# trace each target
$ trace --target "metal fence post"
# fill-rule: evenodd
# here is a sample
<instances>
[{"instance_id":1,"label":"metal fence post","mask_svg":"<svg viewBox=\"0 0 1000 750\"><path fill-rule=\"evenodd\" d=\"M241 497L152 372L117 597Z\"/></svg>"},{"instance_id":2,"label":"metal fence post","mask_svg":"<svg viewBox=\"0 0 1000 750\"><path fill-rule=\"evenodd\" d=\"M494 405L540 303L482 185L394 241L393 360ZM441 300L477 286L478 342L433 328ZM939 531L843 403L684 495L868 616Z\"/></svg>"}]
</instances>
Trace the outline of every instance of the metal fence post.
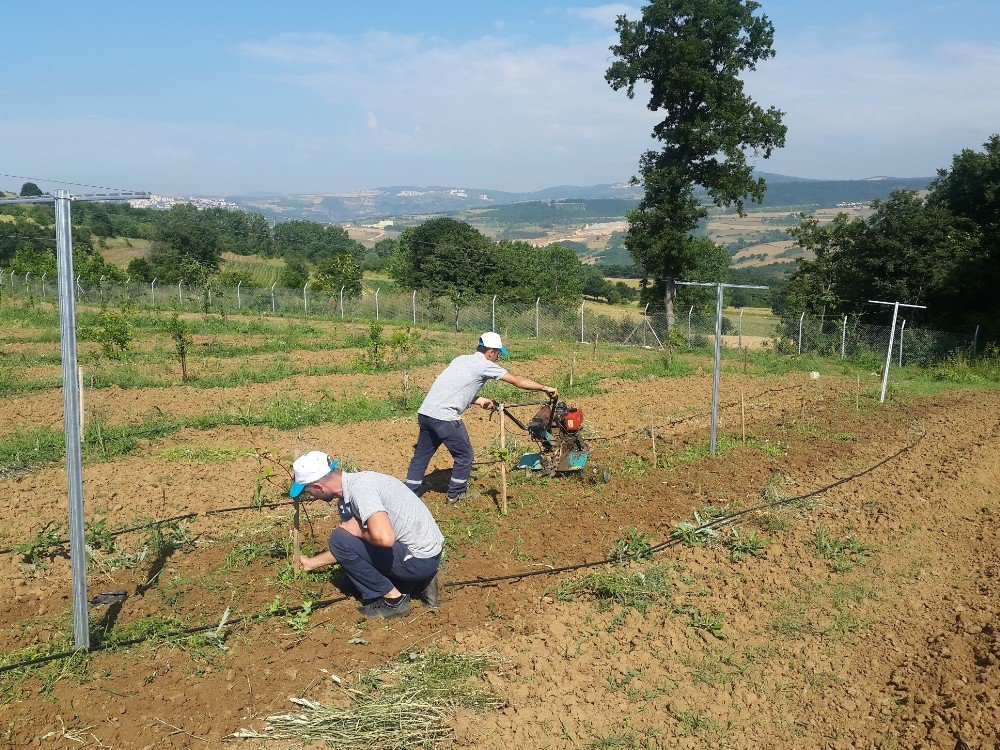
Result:
<instances>
[{"instance_id":1,"label":"metal fence post","mask_svg":"<svg viewBox=\"0 0 1000 750\"><path fill-rule=\"evenodd\" d=\"M800 317L799 329L798 330L798 335L797 354L801 355L802 351L802 338L803 324L805 313L804 311Z\"/></svg>"},{"instance_id":2,"label":"metal fence post","mask_svg":"<svg viewBox=\"0 0 1000 750\"><path fill-rule=\"evenodd\" d=\"M272 314L276 313L275 289L276 283L275 281L271 286L270 290L272 306Z\"/></svg>"},{"instance_id":3,"label":"metal fence post","mask_svg":"<svg viewBox=\"0 0 1000 750\"><path fill-rule=\"evenodd\" d=\"M106 275L101 275L99 278L99 287L102 306L105 301L103 283ZM43 286L44 284L44 274L43 276Z\"/></svg>"},{"instance_id":4,"label":"metal fence post","mask_svg":"<svg viewBox=\"0 0 1000 750\"><path fill-rule=\"evenodd\" d=\"M906 319L903 319L900 329L899 348L899 366L902 367L903 365L903 352L904 332L906 323Z\"/></svg>"},{"instance_id":5,"label":"metal fence post","mask_svg":"<svg viewBox=\"0 0 1000 750\"><path fill-rule=\"evenodd\" d=\"M416 289L412 293L411 305L412 313L412 322L415 326L417 321L416 318Z\"/></svg>"},{"instance_id":6,"label":"metal fence post","mask_svg":"<svg viewBox=\"0 0 1000 750\"><path fill-rule=\"evenodd\" d=\"M183 279L181 279L178 283L178 290L179 304L183 306L183 298L182 289Z\"/></svg>"},{"instance_id":7,"label":"metal fence post","mask_svg":"<svg viewBox=\"0 0 1000 750\"><path fill-rule=\"evenodd\" d=\"M380 288L376 288L375 295L375 320L378 321L380 317L379 302Z\"/></svg>"},{"instance_id":8,"label":"metal fence post","mask_svg":"<svg viewBox=\"0 0 1000 750\"><path fill-rule=\"evenodd\" d=\"M584 335L585 315L585 300L581 300L580 317L580 342L584 343L585 339Z\"/></svg>"},{"instance_id":9,"label":"metal fence post","mask_svg":"<svg viewBox=\"0 0 1000 750\"><path fill-rule=\"evenodd\" d=\"M539 313L540 297L537 297L535 305L535 339L540 338Z\"/></svg>"},{"instance_id":10,"label":"metal fence post","mask_svg":"<svg viewBox=\"0 0 1000 750\"><path fill-rule=\"evenodd\" d=\"M80 283L81 274L77 274L76 279L76 288L78 293L82 296L83 292L82 287Z\"/></svg>"},{"instance_id":11,"label":"metal fence post","mask_svg":"<svg viewBox=\"0 0 1000 750\"><path fill-rule=\"evenodd\" d=\"M743 348L742 339L742 323L744 310L741 306L738 319L738 346L741 352Z\"/></svg>"},{"instance_id":12,"label":"metal fence post","mask_svg":"<svg viewBox=\"0 0 1000 750\"><path fill-rule=\"evenodd\" d=\"M981 326L977 323L974 333L972 349L972 356L976 358L977 354L978 334Z\"/></svg>"},{"instance_id":13,"label":"metal fence post","mask_svg":"<svg viewBox=\"0 0 1000 750\"><path fill-rule=\"evenodd\" d=\"M693 304L689 310L687 330L687 344L689 348L691 344L692 334L692 317L694 306Z\"/></svg>"},{"instance_id":14,"label":"metal fence post","mask_svg":"<svg viewBox=\"0 0 1000 750\"><path fill-rule=\"evenodd\" d=\"M496 332L496 305L497 295L495 294L492 299L491 306L491 331Z\"/></svg>"},{"instance_id":15,"label":"metal fence post","mask_svg":"<svg viewBox=\"0 0 1000 750\"><path fill-rule=\"evenodd\" d=\"M716 318L713 377L713 383L710 436L710 453L715 455L717 443L718 410L719 387L721 363L721 344L723 297L723 284L719 283L717 287Z\"/></svg>"},{"instance_id":16,"label":"metal fence post","mask_svg":"<svg viewBox=\"0 0 1000 750\"><path fill-rule=\"evenodd\" d=\"M847 317L846 313L843 317L842 326L842 338L841 355L844 359L846 355L846 337Z\"/></svg>"},{"instance_id":17,"label":"metal fence post","mask_svg":"<svg viewBox=\"0 0 1000 750\"><path fill-rule=\"evenodd\" d=\"M151 302L155 307L155 286L156 280L155 276L151 282Z\"/></svg>"},{"instance_id":18,"label":"metal fence post","mask_svg":"<svg viewBox=\"0 0 1000 750\"><path fill-rule=\"evenodd\" d=\"M241 288L242 280L239 280L237 287L237 292L238 310L241 310Z\"/></svg>"},{"instance_id":19,"label":"metal fence post","mask_svg":"<svg viewBox=\"0 0 1000 750\"><path fill-rule=\"evenodd\" d=\"M340 306L340 317L343 318L344 316L344 302L343 297L345 286L342 286L340 290L339 296Z\"/></svg>"},{"instance_id":20,"label":"metal fence post","mask_svg":"<svg viewBox=\"0 0 1000 750\"><path fill-rule=\"evenodd\" d=\"M47 275L47 271L42 275L41 282L41 294L43 300L45 297L45 282Z\"/></svg>"},{"instance_id":21,"label":"metal fence post","mask_svg":"<svg viewBox=\"0 0 1000 750\"><path fill-rule=\"evenodd\" d=\"M26 272L24 278L24 287L26 291L30 291L28 284L28 280L30 276L30 272Z\"/></svg>"},{"instance_id":22,"label":"metal fence post","mask_svg":"<svg viewBox=\"0 0 1000 750\"><path fill-rule=\"evenodd\" d=\"M303 298L304 316L308 314L308 305L307 290L309 282L307 281L303 288Z\"/></svg>"},{"instance_id":23,"label":"metal fence post","mask_svg":"<svg viewBox=\"0 0 1000 750\"><path fill-rule=\"evenodd\" d=\"M90 645L88 604L87 599L87 569L84 522L84 505L82 475L82 434L79 415L79 392L74 291L72 282L73 268L70 195L67 190L57 190L55 204L62 368L63 382L66 467L68 482L69 528L72 578L75 649L89 649Z\"/></svg>"}]
</instances>

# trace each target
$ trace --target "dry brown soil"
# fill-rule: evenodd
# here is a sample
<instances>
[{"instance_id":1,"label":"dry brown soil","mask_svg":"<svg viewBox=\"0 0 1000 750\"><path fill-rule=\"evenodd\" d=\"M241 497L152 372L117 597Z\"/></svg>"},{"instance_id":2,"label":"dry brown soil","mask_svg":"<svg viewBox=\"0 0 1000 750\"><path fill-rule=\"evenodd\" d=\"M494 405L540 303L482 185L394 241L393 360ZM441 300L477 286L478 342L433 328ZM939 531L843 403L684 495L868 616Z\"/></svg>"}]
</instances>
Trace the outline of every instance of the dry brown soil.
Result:
<instances>
[{"instance_id":1,"label":"dry brown soil","mask_svg":"<svg viewBox=\"0 0 1000 750\"><path fill-rule=\"evenodd\" d=\"M601 747L954 748L959 734L970 748L996 748L1000 742L1000 534L1000 393L957 390L878 406L866 399L854 410L853 383L825 377L819 386L804 376L726 378L722 428L728 437L740 432L733 394L745 389L751 446L731 448L713 459L692 451L704 438L711 378L704 374L671 380L605 381L604 393L579 400L590 424L612 440L596 441L593 460L614 470L612 484L511 477L511 515L499 517L494 500L499 481L494 468L479 468L474 498L452 509L435 490L426 499L449 539L448 579L458 581L601 559L629 526L661 539L705 503L750 507L778 491L801 494L863 471L905 448L890 461L803 504L748 522L768 527L771 542L761 556L735 563L722 547L672 547L653 561L670 565L671 597L641 613L580 598L563 602L555 589L578 572L449 589L438 612L416 606L410 618L382 623L361 621L347 597L315 612L302 632L281 616L230 628L225 653L176 640L93 654L84 674L32 675L0 708L0 747L109 747L127 749L262 746L226 738L242 726L263 727L263 716L289 709L288 695L330 697L330 673L346 677L412 649L497 649L508 663L488 680L508 701L498 713L461 713L453 719L459 747L520 749ZM370 468L402 476L416 435L412 419L282 431L257 428L186 431L114 461L85 467L88 514L106 513L113 524L246 503L254 494L258 463L246 454L215 463L157 458L168 447L258 448L285 456L318 446ZM198 518L189 525L194 541L153 567L90 573L90 592L120 588L130 592L113 632L170 616L190 625L215 622L227 606L238 616L264 612L277 595L287 603L342 596L330 581L281 583L277 576L285 561L264 558L225 570L226 556L247 540L284 538L288 509ZM10 555L0 557L0 575L8 582L0 647L4 654L52 639L67 627L69 563L59 554L35 568ZM7 541L21 540L64 513L64 469L54 464L0 481L6 503L0 512ZM106 398L110 413L136 414L155 405L179 414L206 409L218 395L172 388ZM399 389L386 375L296 380L297 392ZM839 569L813 545L820 528L840 539L854 535L865 548ZM467 417L473 442L482 449L496 436L496 424L475 413ZM306 534L321 546L333 522L312 506ZM646 426L651 403L658 426L660 466L652 467ZM565 364L555 358L525 368L541 378ZM251 385L232 397L250 400L268 391ZM714 635L696 623L709 615L719 618ZM3 419L16 418L18 399L0 408ZM55 403L31 402L39 420ZM269 499L279 499L284 480L267 489ZM446 469L448 461L439 455L431 469Z\"/></svg>"}]
</instances>

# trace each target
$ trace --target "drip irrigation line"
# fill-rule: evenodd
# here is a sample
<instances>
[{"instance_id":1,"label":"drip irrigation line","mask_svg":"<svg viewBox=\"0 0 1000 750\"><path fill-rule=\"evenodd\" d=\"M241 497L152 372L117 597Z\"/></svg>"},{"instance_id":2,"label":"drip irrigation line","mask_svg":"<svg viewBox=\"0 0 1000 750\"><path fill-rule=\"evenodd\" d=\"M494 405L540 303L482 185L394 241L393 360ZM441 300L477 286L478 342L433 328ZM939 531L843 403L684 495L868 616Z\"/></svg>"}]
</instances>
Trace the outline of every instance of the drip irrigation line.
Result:
<instances>
[{"instance_id":1,"label":"drip irrigation line","mask_svg":"<svg viewBox=\"0 0 1000 750\"><path fill-rule=\"evenodd\" d=\"M602 436L587 437L586 440L590 442L595 441L608 441L617 439L647 430L649 427L643 426L619 434L606 437ZM711 412L694 414L669 420L665 424L666 427L672 427L694 419L709 417ZM749 397L751 401L770 394L803 388L801 384L779 388L770 388ZM732 408L741 404L739 402L730 402L732 403L720 404L719 408L723 409Z\"/></svg>"},{"instance_id":2,"label":"drip irrigation line","mask_svg":"<svg viewBox=\"0 0 1000 750\"><path fill-rule=\"evenodd\" d=\"M915 447L927 435L925 430L913 441L866 469L808 493L767 503L719 517L691 530L695 533L724 525L741 516L766 509L790 504L819 495L870 473ZM448 588L459 588L490 585L506 581L519 581L531 577L568 572L636 559L641 556L633 554L627 554L619 557L579 563L572 565L486 578L481 577L462 581L445 582L444 586ZM169 633L136 637L120 641L103 642L91 647L88 653L101 652L140 644L152 640L170 641L220 628L220 623L211 623L182 629ZM257 614L249 614L224 621L226 627L254 620L260 621L271 618L290 615L301 610L303 604L299 604ZM63 651L0 667L0 674L6 673L70 657L80 651ZM310 610L315 611L349 599L346 595L312 602ZM649 555L683 543L680 538L672 537L650 548Z\"/></svg>"},{"instance_id":3,"label":"drip irrigation line","mask_svg":"<svg viewBox=\"0 0 1000 750\"><path fill-rule=\"evenodd\" d=\"M164 519L156 520L116 530L107 534L112 538L184 520L219 515L247 510L261 510L294 505L294 500L281 502L235 506L200 512L193 512ZM645 426L607 437L601 436L585 438L589 441L608 441L617 439L646 430ZM751 400L773 393L802 388L801 384L779 388L767 389L751 397ZM665 426L670 427L690 420L707 416L707 414L697 414L668 421ZM19 545L0 549L0 555L26 551L25 546L31 543L26 542ZM62 538L45 545L46 550L70 543L68 538ZM473 466L488 466L502 463L501 459L474 462ZM510 406L525 406L546 405L533 402ZM720 408L730 408L739 404L738 402L723 404Z\"/></svg>"},{"instance_id":4,"label":"drip irrigation line","mask_svg":"<svg viewBox=\"0 0 1000 750\"><path fill-rule=\"evenodd\" d=\"M193 512L147 522L109 532L105 535L112 538L180 521L194 519L202 516L206 517L247 510L259 510L282 507L295 504L290 500L281 502L245 505L228 507L201 512ZM31 543L27 542L21 545L0 549L0 555L26 551L25 547ZM69 538L62 538L46 544L45 548L58 547L69 543Z\"/></svg>"},{"instance_id":5,"label":"drip irrigation line","mask_svg":"<svg viewBox=\"0 0 1000 750\"><path fill-rule=\"evenodd\" d=\"M805 494L766 503L719 517L692 529L692 533L713 529L731 522L743 516L775 507L787 505L820 495L846 483L853 481L870 473L915 447L925 436L927 432L922 432L915 440L862 471ZM618 557L557 567L487 578L478 578L444 583L446 587L460 587L490 584L506 581L573 571L618 562L636 557L636 555L623 555ZM649 553L656 553L683 542L679 537L672 537L651 547Z\"/></svg>"}]
</instances>

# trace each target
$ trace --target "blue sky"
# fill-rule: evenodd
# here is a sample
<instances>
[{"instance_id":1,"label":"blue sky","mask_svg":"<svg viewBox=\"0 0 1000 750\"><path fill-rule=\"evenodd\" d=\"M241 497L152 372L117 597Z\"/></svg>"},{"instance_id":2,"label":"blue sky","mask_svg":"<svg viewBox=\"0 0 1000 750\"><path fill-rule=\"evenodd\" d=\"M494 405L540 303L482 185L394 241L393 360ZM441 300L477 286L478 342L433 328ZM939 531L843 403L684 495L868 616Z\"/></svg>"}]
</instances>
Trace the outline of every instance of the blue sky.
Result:
<instances>
[{"instance_id":1,"label":"blue sky","mask_svg":"<svg viewBox=\"0 0 1000 750\"><path fill-rule=\"evenodd\" d=\"M512 190L621 181L633 175L655 119L639 92L633 102L603 82L618 12L637 18L639 5L511 0L496 3L329 0L282 2L204 0L67 0L55 3L5 3L0 28L0 172L171 194L306 193L339 192L389 185L450 185ZM776 56L747 78L747 88L761 104L786 111L788 146L758 166L766 171L815 178L931 175L962 148L977 148L1000 127L1000 38L994 2L910 0L854 1L764 0L763 9L776 26ZM0 187L19 188L21 179L0 176Z\"/></svg>"}]
</instances>

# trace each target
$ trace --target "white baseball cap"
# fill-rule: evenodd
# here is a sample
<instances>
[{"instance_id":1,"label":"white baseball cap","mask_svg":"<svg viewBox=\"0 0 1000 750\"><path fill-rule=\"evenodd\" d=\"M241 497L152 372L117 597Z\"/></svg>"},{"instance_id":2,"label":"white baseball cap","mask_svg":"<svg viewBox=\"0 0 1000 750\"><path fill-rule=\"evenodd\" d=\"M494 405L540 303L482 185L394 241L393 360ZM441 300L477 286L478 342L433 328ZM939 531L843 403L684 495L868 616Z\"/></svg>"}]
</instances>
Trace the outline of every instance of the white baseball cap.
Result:
<instances>
[{"instance_id":1,"label":"white baseball cap","mask_svg":"<svg viewBox=\"0 0 1000 750\"><path fill-rule=\"evenodd\" d=\"M293 462L294 482L289 493L290 497L295 498L302 492L305 486L322 478L339 465L338 460L331 461L328 455L320 451L311 451L298 458Z\"/></svg>"},{"instance_id":2,"label":"white baseball cap","mask_svg":"<svg viewBox=\"0 0 1000 750\"><path fill-rule=\"evenodd\" d=\"M503 345L500 335L494 332L484 332L479 339L479 346L483 346L487 348L495 349L499 349L504 356L509 356L509 352Z\"/></svg>"}]
</instances>

